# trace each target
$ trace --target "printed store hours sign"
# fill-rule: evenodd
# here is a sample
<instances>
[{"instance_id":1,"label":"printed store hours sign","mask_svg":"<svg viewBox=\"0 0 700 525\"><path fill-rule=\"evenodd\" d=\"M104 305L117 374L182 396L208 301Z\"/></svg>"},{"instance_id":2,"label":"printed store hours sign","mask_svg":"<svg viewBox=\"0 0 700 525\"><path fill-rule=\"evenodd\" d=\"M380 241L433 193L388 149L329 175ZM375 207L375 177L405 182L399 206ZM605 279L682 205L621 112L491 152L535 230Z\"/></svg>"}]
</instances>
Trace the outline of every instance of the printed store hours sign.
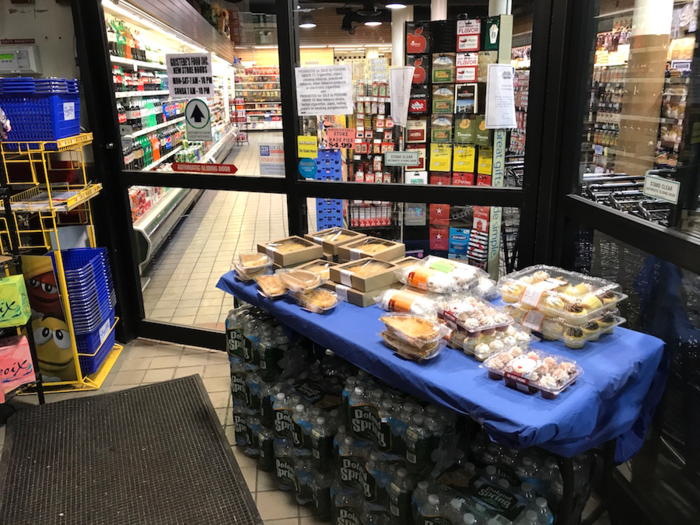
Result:
<instances>
[{"instance_id":1,"label":"printed store hours sign","mask_svg":"<svg viewBox=\"0 0 700 525\"><path fill-rule=\"evenodd\" d=\"M214 93L211 53L183 53L179 54L166 54L166 62L170 96L174 98L205 97L212 97Z\"/></svg>"}]
</instances>

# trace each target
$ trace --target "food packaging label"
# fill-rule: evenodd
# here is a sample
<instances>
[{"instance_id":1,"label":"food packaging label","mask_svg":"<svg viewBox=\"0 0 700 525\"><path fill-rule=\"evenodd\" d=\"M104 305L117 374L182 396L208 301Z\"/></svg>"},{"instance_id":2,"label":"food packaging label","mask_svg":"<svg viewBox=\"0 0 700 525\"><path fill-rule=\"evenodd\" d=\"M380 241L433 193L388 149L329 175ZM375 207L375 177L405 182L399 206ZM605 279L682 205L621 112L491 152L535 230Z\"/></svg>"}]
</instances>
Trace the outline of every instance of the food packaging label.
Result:
<instances>
[{"instance_id":1,"label":"food packaging label","mask_svg":"<svg viewBox=\"0 0 700 525\"><path fill-rule=\"evenodd\" d=\"M350 252L351 260L358 260L362 258L362 251L354 248L353 248L349 250Z\"/></svg>"},{"instance_id":2,"label":"food packaging label","mask_svg":"<svg viewBox=\"0 0 700 525\"><path fill-rule=\"evenodd\" d=\"M392 296L388 303L388 307L389 311L400 313L409 313L412 305L417 297L411 294L399 291Z\"/></svg>"},{"instance_id":3,"label":"food packaging label","mask_svg":"<svg viewBox=\"0 0 700 525\"><path fill-rule=\"evenodd\" d=\"M348 298L348 293L349 287L341 284L339 284L335 286L335 292L338 297L339 300L347 302Z\"/></svg>"},{"instance_id":4,"label":"food packaging label","mask_svg":"<svg viewBox=\"0 0 700 525\"><path fill-rule=\"evenodd\" d=\"M541 328L541 324L545 317L543 313L535 310L530 310L524 317L521 324L525 327L538 332Z\"/></svg>"},{"instance_id":5,"label":"food packaging label","mask_svg":"<svg viewBox=\"0 0 700 525\"><path fill-rule=\"evenodd\" d=\"M352 272L349 271L345 269L341 269L340 272L340 279L342 284L349 287L352 287Z\"/></svg>"},{"instance_id":6,"label":"food packaging label","mask_svg":"<svg viewBox=\"0 0 700 525\"><path fill-rule=\"evenodd\" d=\"M427 281L431 274L431 273L428 269L421 267L417 267L407 274L406 280L406 284L407 284L421 290L427 290Z\"/></svg>"}]
</instances>

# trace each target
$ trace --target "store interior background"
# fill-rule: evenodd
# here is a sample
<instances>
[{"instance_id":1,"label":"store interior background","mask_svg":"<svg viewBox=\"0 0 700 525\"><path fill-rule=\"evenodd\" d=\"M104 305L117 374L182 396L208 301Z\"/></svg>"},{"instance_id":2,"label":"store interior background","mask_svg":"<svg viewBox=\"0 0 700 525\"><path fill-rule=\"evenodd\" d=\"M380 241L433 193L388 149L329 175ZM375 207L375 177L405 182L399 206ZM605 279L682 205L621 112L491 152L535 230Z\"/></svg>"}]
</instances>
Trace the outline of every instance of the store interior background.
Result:
<instances>
[{"instance_id":1,"label":"store interior background","mask_svg":"<svg viewBox=\"0 0 700 525\"><path fill-rule=\"evenodd\" d=\"M214 288L219 276L229 269L235 254L253 249L255 244L288 236L286 200L284 195L213 190L188 190L194 193L160 249L142 269L143 307L149 320L222 330L224 318L231 305L230 297ZM693 515L698 498L697 471L697 443L687 442L688 428L696 424L699 397L696 387L689 387L688 378L670 375L668 399L645 451L619 470L636 492L636 499L661 509L675 509L682 516ZM8 0L1 0L0 34L4 38L24 38L32 34L40 49L45 76L80 78L74 43L73 22L69 6L57 4L54 0L37 0L30 6L14 5ZM343 17L334 10L346 4L302 3L301 7L324 7L313 12L316 29L300 32L300 65L328 65L350 60L384 56L392 59L391 25L387 22L377 28L359 27L354 35L338 30ZM212 393L222 393L213 368L218 356L185 348L145 344L125 353L122 363L115 368L115 378L130 372L131 383L123 377L107 382L108 389L119 389L136 384L147 383L152 379L178 377L178 367L210 374ZM641 272L648 255L598 232L581 229L581 240L594 246L592 261L581 261L581 268L587 268L597 274L626 284L632 298L626 315L632 328L639 324L641 297L635 290L635 277ZM237 55L245 63L261 67L277 67L276 25L272 18L254 24L251 19L244 36L248 41L237 48ZM259 175L257 145L281 142L281 129L249 130L247 143L231 145L219 162L234 164L247 176ZM527 46L531 40L533 1L513 2L514 46ZM693 326L700 326L700 280L697 275L682 271L681 283L689 304L688 312ZM635 5L634 0L600 0L600 14L629 10ZM246 474L251 477L253 490L264 494L273 487L253 469ZM220 395L216 405L226 430L230 430L226 416L231 402ZM485 15L488 1L464 2L470 14ZM257 13L273 14L274 2L251 2L249 7ZM308 232L316 231L315 199L308 199ZM430 19L428 2L414 7L414 19ZM449 14L461 12L460 2L450 2ZM273 516L278 519L307 519L296 512L294 516ZM272 500L269 495L258 500L259 507ZM82 113L83 124L88 129L87 112ZM233 70L233 85L238 81Z\"/></svg>"}]
</instances>

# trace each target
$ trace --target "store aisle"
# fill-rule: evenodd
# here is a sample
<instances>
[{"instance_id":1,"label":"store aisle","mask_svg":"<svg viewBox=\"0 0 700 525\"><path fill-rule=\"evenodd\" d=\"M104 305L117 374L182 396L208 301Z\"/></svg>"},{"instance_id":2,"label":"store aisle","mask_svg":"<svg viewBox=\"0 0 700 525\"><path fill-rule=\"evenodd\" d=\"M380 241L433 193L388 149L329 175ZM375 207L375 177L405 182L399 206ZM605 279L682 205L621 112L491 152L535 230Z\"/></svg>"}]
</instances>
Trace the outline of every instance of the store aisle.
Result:
<instances>
[{"instance_id":1,"label":"store aisle","mask_svg":"<svg viewBox=\"0 0 700 525\"><path fill-rule=\"evenodd\" d=\"M144 274L142 281L145 285L143 296L146 319L214 329L224 329L224 320L231 305L231 298L215 287L220 276L231 268L231 263L237 253L255 250L257 243L287 237L288 228L286 196L274 194L206 190L173 232L170 239ZM257 157L257 144L274 140L279 133L250 134L251 146L236 146L225 162L234 162L243 173L255 174L259 171ZM309 231L316 231L315 207L312 203L309 207Z\"/></svg>"}]
</instances>

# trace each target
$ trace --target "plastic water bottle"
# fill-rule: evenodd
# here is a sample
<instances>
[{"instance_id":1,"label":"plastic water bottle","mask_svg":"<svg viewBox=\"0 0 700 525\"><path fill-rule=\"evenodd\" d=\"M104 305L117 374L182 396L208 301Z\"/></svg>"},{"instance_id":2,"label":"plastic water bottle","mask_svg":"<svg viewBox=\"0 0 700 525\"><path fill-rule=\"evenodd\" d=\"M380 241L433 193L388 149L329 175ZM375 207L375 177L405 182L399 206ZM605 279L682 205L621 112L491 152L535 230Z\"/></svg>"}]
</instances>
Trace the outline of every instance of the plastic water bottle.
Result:
<instances>
[{"instance_id":1,"label":"plastic water bottle","mask_svg":"<svg viewBox=\"0 0 700 525\"><path fill-rule=\"evenodd\" d=\"M293 441L295 448L309 448L310 440L310 422L308 421L307 412L305 405L301 403L295 405L293 416L294 425L293 436Z\"/></svg>"},{"instance_id":2,"label":"plastic water bottle","mask_svg":"<svg viewBox=\"0 0 700 525\"><path fill-rule=\"evenodd\" d=\"M244 452L248 457L259 458L258 436L261 428L259 416L249 415L246 421L247 440L248 442Z\"/></svg>"},{"instance_id":3,"label":"plastic water bottle","mask_svg":"<svg viewBox=\"0 0 700 525\"><path fill-rule=\"evenodd\" d=\"M477 525L477 521L475 516L473 514L466 512L468 513L465 513L462 519L462 523L465 525Z\"/></svg>"},{"instance_id":4,"label":"plastic water bottle","mask_svg":"<svg viewBox=\"0 0 700 525\"><path fill-rule=\"evenodd\" d=\"M243 307L230 310L225 322L226 332L227 352L230 362L243 362L245 358L244 356L243 315L248 311L249 307Z\"/></svg>"},{"instance_id":5,"label":"plastic water bottle","mask_svg":"<svg viewBox=\"0 0 700 525\"><path fill-rule=\"evenodd\" d=\"M427 502L429 486L429 482L424 480L418 483L416 488L413 493L411 498L412 512L413 518L415 523L418 523L418 519L421 513L423 508Z\"/></svg>"},{"instance_id":6,"label":"plastic water bottle","mask_svg":"<svg viewBox=\"0 0 700 525\"><path fill-rule=\"evenodd\" d=\"M344 441L347 436L347 433L345 425L340 425L333 439L333 457L338 459L341 445Z\"/></svg>"},{"instance_id":7,"label":"plastic water bottle","mask_svg":"<svg viewBox=\"0 0 700 525\"><path fill-rule=\"evenodd\" d=\"M246 407L248 397L247 392L246 377L247 371L246 373L245 365L241 362L231 362L230 365L231 391L233 407L238 406Z\"/></svg>"},{"instance_id":8,"label":"plastic water bottle","mask_svg":"<svg viewBox=\"0 0 700 525\"><path fill-rule=\"evenodd\" d=\"M334 437L332 430L325 417L317 417L311 430L310 439L310 443L312 454L312 463L315 469L319 471L326 471L330 469L333 463L333 445Z\"/></svg>"},{"instance_id":9,"label":"plastic water bottle","mask_svg":"<svg viewBox=\"0 0 700 525\"><path fill-rule=\"evenodd\" d=\"M293 447L291 440L283 438L276 438L273 445L275 460L275 473L278 483L278 489L287 491L295 490L296 478L295 467L293 457Z\"/></svg>"},{"instance_id":10,"label":"plastic water bottle","mask_svg":"<svg viewBox=\"0 0 700 525\"><path fill-rule=\"evenodd\" d=\"M444 508L442 508L439 496L436 494L429 494L426 503L423 507L421 511L421 518L430 517L440 517L445 516ZM422 524L426 520L421 520Z\"/></svg>"},{"instance_id":11,"label":"plastic water bottle","mask_svg":"<svg viewBox=\"0 0 700 525\"><path fill-rule=\"evenodd\" d=\"M548 485L549 491L549 497L553 500L560 500L563 496L563 482L560 470L556 459L550 456L551 457L546 458L541 475L544 482Z\"/></svg>"},{"instance_id":12,"label":"plastic water bottle","mask_svg":"<svg viewBox=\"0 0 700 525\"><path fill-rule=\"evenodd\" d=\"M244 446L248 445L248 437L246 419L247 421L247 411L244 406L238 406L234 405L232 413L233 413L233 423L235 435L235 444L238 446Z\"/></svg>"},{"instance_id":13,"label":"plastic water bottle","mask_svg":"<svg viewBox=\"0 0 700 525\"><path fill-rule=\"evenodd\" d=\"M364 508L364 503L360 494L356 490L349 489L338 482L335 482L331 487L331 492L334 511L334 519L332 523L352 525L363 525L362 520L362 516Z\"/></svg>"},{"instance_id":14,"label":"plastic water bottle","mask_svg":"<svg viewBox=\"0 0 700 525\"><path fill-rule=\"evenodd\" d=\"M522 494L529 502L534 503L536 496L534 488L531 484L527 482L523 482L520 486L520 491Z\"/></svg>"},{"instance_id":15,"label":"plastic water bottle","mask_svg":"<svg viewBox=\"0 0 700 525\"><path fill-rule=\"evenodd\" d=\"M316 509L316 513L321 520L328 521L331 519L332 512L331 493L331 486L333 483L334 477L332 472L323 472L315 471L313 475L313 483L312 487L313 493L313 498Z\"/></svg>"},{"instance_id":16,"label":"plastic water bottle","mask_svg":"<svg viewBox=\"0 0 700 525\"><path fill-rule=\"evenodd\" d=\"M413 416L410 424L406 430L406 435L405 439L406 447L406 458L409 470L416 474L426 474L432 469L431 454L431 444L430 433L424 424L424 417L421 413Z\"/></svg>"},{"instance_id":17,"label":"plastic water bottle","mask_svg":"<svg viewBox=\"0 0 700 525\"><path fill-rule=\"evenodd\" d=\"M353 376L349 376L345 381L345 385L342 392L342 396L344 412L349 420L349 415L350 413L349 408L350 396L356 386L358 381L357 377Z\"/></svg>"},{"instance_id":18,"label":"plastic water bottle","mask_svg":"<svg viewBox=\"0 0 700 525\"><path fill-rule=\"evenodd\" d=\"M490 465L486 467L485 472L485 476L488 480L490 482L494 484L496 484L499 480L496 467L492 465Z\"/></svg>"},{"instance_id":19,"label":"plastic water bottle","mask_svg":"<svg viewBox=\"0 0 700 525\"><path fill-rule=\"evenodd\" d=\"M459 524L463 517L464 512L463 509L463 504L461 500L457 498L453 498L450 502L450 507L448 510L448 518L452 524Z\"/></svg>"},{"instance_id":20,"label":"plastic water bottle","mask_svg":"<svg viewBox=\"0 0 700 525\"><path fill-rule=\"evenodd\" d=\"M400 468L394 472L389 489L389 500L390 520L392 524L401 525L408 523L411 518L411 498L413 490L413 484L406 469Z\"/></svg>"},{"instance_id":21,"label":"plastic water bottle","mask_svg":"<svg viewBox=\"0 0 700 525\"><path fill-rule=\"evenodd\" d=\"M365 503L362 518L362 525L388 525L389 521L389 517L386 512L385 508L379 505L369 503Z\"/></svg>"},{"instance_id":22,"label":"plastic water bottle","mask_svg":"<svg viewBox=\"0 0 700 525\"><path fill-rule=\"evenodd\" d=\"M313 503L313 475L311 463L308 458L301 458L297 457L295 460L296 492L296 500L298 505L305 505Z\"/></svg>"},{"instance_id":23,"label":"plastic water bottle","mask_svg":"<svg viewBox=\"0 0 700 525\"><path fill-rule=\"evenodd\" d=\"M369 456L368 460L366 464L366 469L369 475L374 478L374 484L375 492L374 497L368 498L375 503L385 506L388 504L388 493L391 480L391 474L388 466L378 451L372 451Z\"/></svg>"},{"instance_id":24,"label":"plastic water bottle","mask_svg":"<svg viewBox=\"0 0 700 525\"><path fill-rule=\"evenodd\" d=\"M274 443L275 438L274 433L271 429L261 427L261 428L258 434L258 447L259 451L258 468L263 471L267 472L271 472L275 470Z\"/></svg>"},{"instance_id":25,"label":"plastic water bottle","mask_svg":"<svg viewBox=\"0 0 700 525\"><path fill-rule=\"evenodd\" d=\"M495 465L499 460L501 454L500 450L500 446L495 443L491 443L487 446L482 458L482 463L490 465Z\"/></svg>"},{"instance_id":26,"label":"plastic water bottle","mask_svg":"<svg viewBox=\"0 0 700 525\"><path fill-rule=\"evenodd\" d=\"M261 378L256 369L249 369L246 374L245 378L246 384L246 389L245 393L246 399L246 404L248 408L259 412L261 399L260 396L261 386L260 388Z\"/></svg>"},{"instance_id":27,"label":"plastic water bottle","mask_svg":"<svg viewBox=\"0 0 700 525\"><path fill-rule=\"evenodd\" d=\"M537 520L540 525L551 525L554 520L552 513L548 507L547 501L544 497L539 497L535 499L535 504L537 516Z\"/></svg>"},{"instance_id":28,"label":"plastic water bottle","mask_svg":"<svg viewBox=\"0 0 700 525\"><path fill-rule=\"evenodd\" d=\"M523 480L531 479L536 476L536 471L533 459L528 456L523 456L520 461L516 470L519 477Z\"/></svg>"},{"instance_id":29,"label":"plastic water bottle","mask_svg":"<svg viewBox=\"0 0 700 525\"><path fill-rule=\"evenodd\" d=\"M260 416L262 425L269 428L274 427L274 412L273 405L275 397L280 390L280 385L261 381L260 386Z\"/></svg>"}]
</instances>

